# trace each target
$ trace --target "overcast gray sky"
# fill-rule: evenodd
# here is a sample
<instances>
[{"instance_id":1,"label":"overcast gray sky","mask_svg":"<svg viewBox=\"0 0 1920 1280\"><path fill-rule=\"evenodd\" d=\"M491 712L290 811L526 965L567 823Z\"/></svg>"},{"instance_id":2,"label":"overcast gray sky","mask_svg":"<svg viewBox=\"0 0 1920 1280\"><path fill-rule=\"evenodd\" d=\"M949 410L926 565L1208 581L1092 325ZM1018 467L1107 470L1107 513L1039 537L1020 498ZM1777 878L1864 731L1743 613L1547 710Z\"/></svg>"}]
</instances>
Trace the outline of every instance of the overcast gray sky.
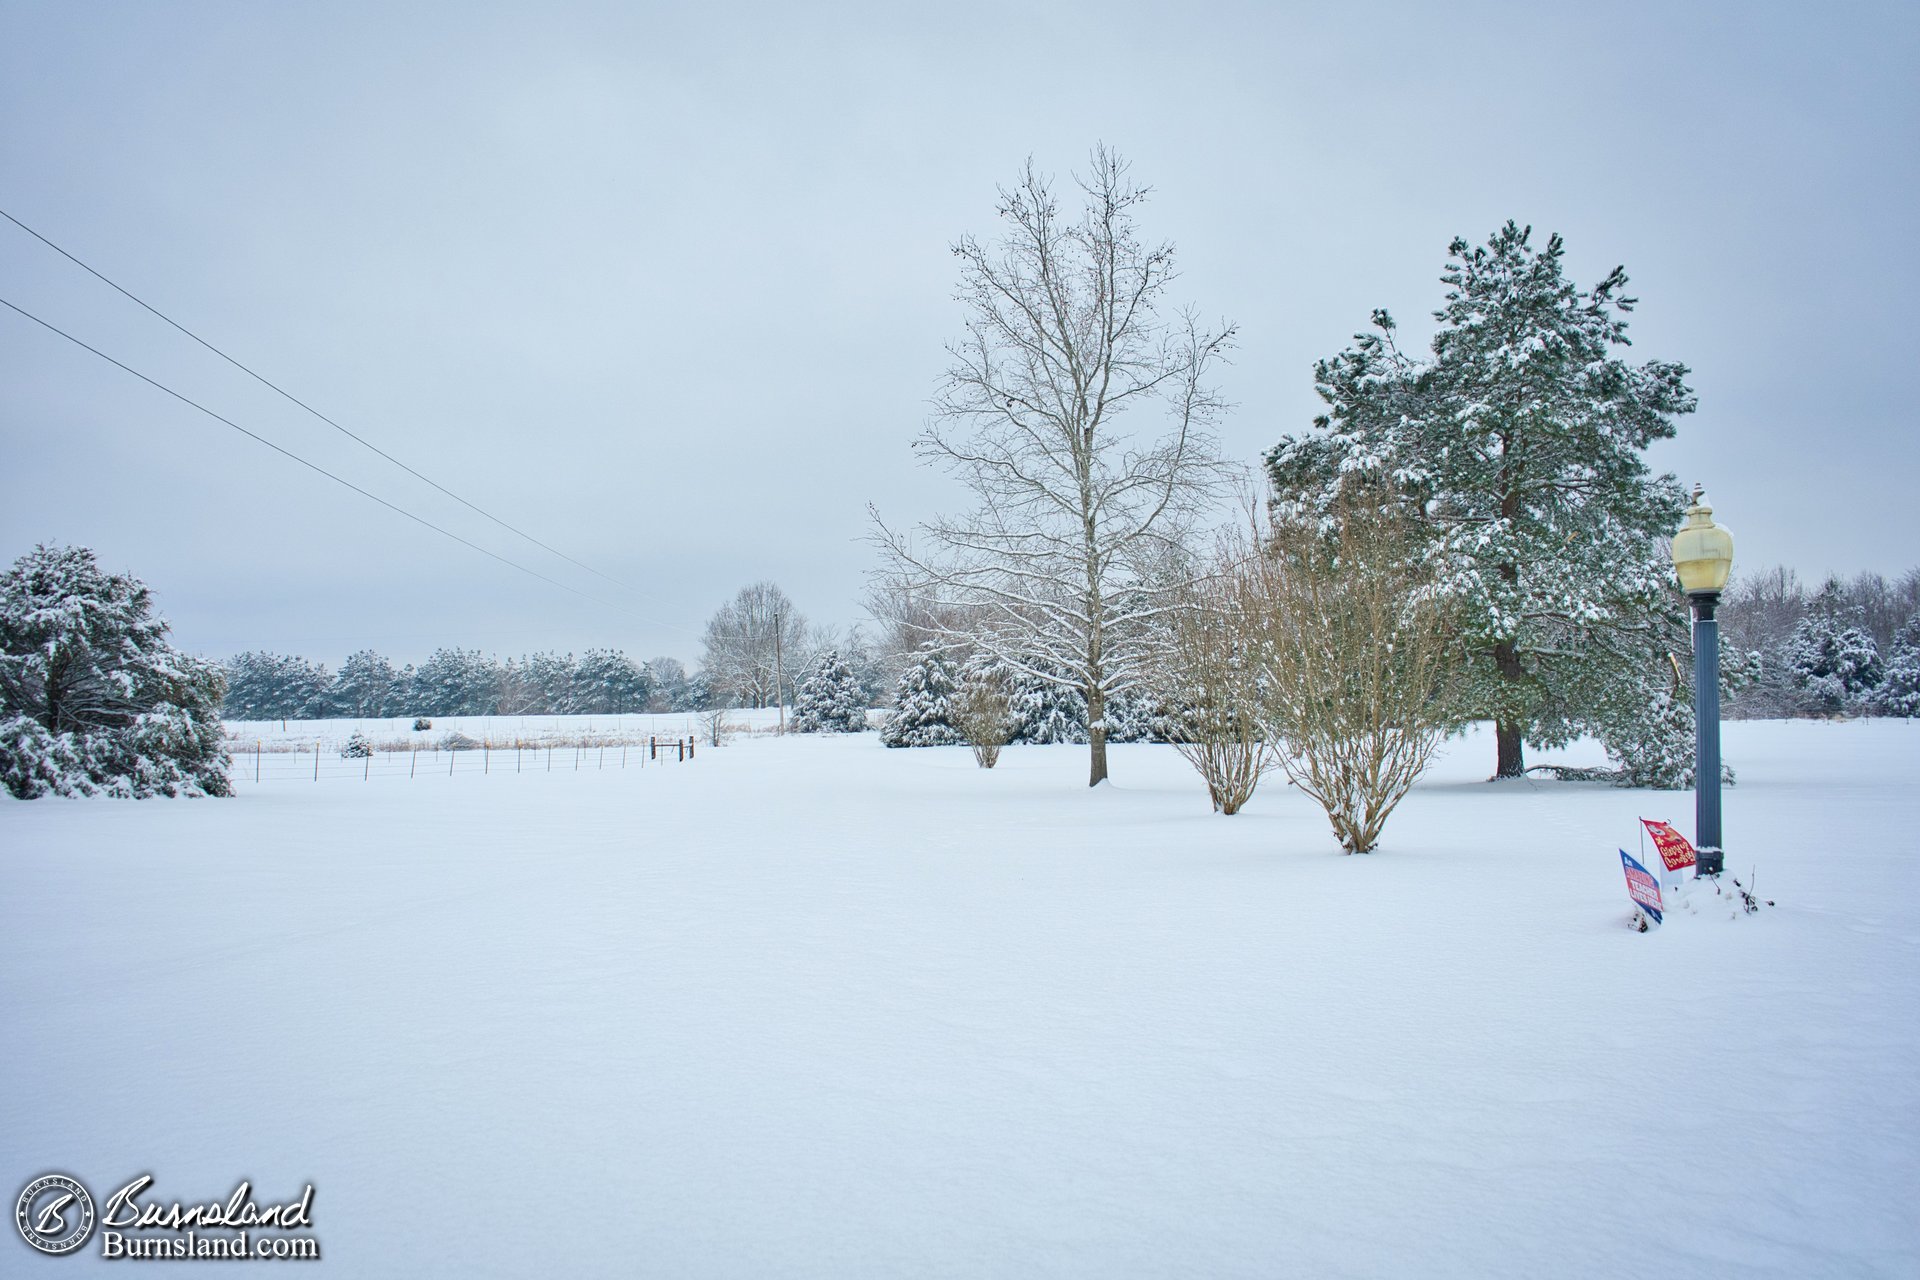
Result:
<instances>
[{"instance_id":1,"label":"overcast gray sky","mask_svg":"<svg viewBox=\"0 0 1920 1280\"><path fill-rule=\"evenodd\" d=\"M1157 191L1142 226L1181 246L1180 299L1241 323L1224 444L1246 462L1315 412L1309 370L1385 305L1423 343L1450 237L1483 238L1508 216L1566 236L1572 273L1584 284L1624 262L1638 297L1635 352L1690 363L1702 404L1654 464L1707 483L1748 567L1784 561L1806 576L1920 564L1911 309L1920 285L1915 176L1920 159L1920 5L479 5L0 3L0 206L346 426L542 539L645 592L639 599L512 538L276 398L10 225L0 221L0 295L406 508L628 610L588 601L510 571L332 485L19 318L0 310L1 553L9 560L39 540L88 544L153 585L182 645L214 655L265 646L335 662L363 644L415 661L443 642L501 653L605 645L694 659L703 618L748 580L775 578L816 621L858 620L867 500L907 522L959 498L908 452L959 324L951 240L994 231L993 195L1029 155L1063 177L1104 139Z\"/></svg>"}]
</instances>

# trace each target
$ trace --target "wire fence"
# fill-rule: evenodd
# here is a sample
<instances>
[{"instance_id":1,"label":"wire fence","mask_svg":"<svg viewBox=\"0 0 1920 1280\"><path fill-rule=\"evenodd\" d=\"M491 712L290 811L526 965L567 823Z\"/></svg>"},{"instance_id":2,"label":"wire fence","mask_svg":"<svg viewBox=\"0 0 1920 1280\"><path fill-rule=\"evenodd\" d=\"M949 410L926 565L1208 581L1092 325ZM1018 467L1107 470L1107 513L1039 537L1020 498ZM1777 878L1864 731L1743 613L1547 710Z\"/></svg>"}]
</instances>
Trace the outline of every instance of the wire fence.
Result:
<instances>
[{"instance_id":1,"label":"wire fence","mask_svg":"<svg viewBox=\"0 0 1920 1280\"><path fill-rule=\"evenodd\" d=\"M232 780L241 785L334 781L422 781L440 777L573 773L683 765L698 759L699 743L693 736L669 738L650 737L642 740L597 745L517 742L499 746L483 741L470 747L422 745L393 750L370 748L362 754L346 753L317 740L303 751L257 742L250 751L230 743Z\"/></svg>"}]
</instances>

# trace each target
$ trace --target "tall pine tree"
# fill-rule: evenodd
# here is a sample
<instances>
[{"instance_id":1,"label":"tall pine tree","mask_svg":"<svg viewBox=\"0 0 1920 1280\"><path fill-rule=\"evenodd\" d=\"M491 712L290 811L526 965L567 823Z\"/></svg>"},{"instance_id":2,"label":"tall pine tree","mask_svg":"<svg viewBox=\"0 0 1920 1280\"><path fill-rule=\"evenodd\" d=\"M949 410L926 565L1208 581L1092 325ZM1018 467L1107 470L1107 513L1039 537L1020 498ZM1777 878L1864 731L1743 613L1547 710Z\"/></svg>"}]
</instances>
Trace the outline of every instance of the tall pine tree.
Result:
<instances>
[{"instance_id":1,"label":"tall pine tree","mask_svg":"<svg viewBox=\"0 0 1920 1280\"><path fill-rule=\"evenodd\" d=\"M1448 287L1429 357L1416 359L1396 347L1394 320L1384 311L1373 312L1374 331L1315 367L1316 389L1328 406L1310 434L1282 439L1266 456L1277 508L1294 517L1325 513L1349 474L1383 479L1395 485L1449 569L1447 587L1463 601L1466 706L1496 724L1498 777L1524 771L1523 742L1554 746L1595 725L1623 682L1645 688L1685 635L1683 602L1674 588L1666 546L1685 503L1672 476L1653 476L1642 457L1649 442L1674 435L1676 417L1697 407L1683 365L1665 361L1626 363L1626 275L1617 267L1590 290L1565 278L1560 236L1536 249L1527 229L1508 222L1481 248L1456 238L1442 280Z\"/></svg>"}]
</instances>

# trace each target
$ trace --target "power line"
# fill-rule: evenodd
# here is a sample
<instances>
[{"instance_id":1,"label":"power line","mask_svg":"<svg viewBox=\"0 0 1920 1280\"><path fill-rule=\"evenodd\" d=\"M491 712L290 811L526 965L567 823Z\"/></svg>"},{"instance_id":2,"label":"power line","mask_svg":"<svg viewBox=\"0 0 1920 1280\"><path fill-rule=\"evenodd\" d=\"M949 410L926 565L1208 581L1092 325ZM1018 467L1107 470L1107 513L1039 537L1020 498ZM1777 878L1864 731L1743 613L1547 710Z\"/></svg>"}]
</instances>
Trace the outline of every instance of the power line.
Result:
<instances>
[{"instance_id":1,"label":"power line","mask_svg":"<svg viewBox=\"0 0 1920 1280\"><path fill-rule=\"evenodd\" d=\"M507 558L368 491L227 418L135 369L4 298L0 298L0 304L172 397L309 469L404 517L512 568L604 607L615 609L656 625L666 625L573 587Z\"/></svg>"},{"instance_id":2,"label":"power line","mask_svg":"<svg viewBox=\"0 0 1920 1280\"><path fill-rule=\"evenodd\" d=\"M319 411L176 321L4 210L0 210L0 215L59 254L194 341L313 416L435 489L527 541L580 568L639 596L646 595L627 583L580 561L511 524L435 481Z\"/></svg>"}]
</instances>

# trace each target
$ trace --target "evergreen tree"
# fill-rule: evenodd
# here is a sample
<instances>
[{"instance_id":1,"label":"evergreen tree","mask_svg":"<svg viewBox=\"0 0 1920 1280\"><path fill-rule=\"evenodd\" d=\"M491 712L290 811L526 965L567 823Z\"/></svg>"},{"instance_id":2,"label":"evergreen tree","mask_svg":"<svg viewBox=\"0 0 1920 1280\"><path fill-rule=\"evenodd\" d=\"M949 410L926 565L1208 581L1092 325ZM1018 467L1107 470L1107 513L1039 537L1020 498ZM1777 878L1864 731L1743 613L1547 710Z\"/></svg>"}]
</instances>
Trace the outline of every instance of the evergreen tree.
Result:
<instances>
[{"instance_id":1,"label":"evergreen tree","mask_svg":"<svg viewBox=\"0 0 1920 1280\"><path fill-rule=\"evenodd\" d=\"M793 732L859 733L866 728L867 698L857 678L836 650L830 649L821 654L797 690L790 727Z\"/></svg>"},{"instance_id":2,"label":"evergreen tree","mask_svg":"<svg viewBox=\"0 0 1920 1280\"><path fill-rule=\"evenodd\" d=\"M410 714L432 716L479 716L496 714L503 672L479 652L442 648L435 651L416 673L410 693Z\"/></svg>"},{"instance_id":3,"label":"evergreen tree","mask_svg":"<svg viewBox=\"0 0 1920 1280\"><path fill-rule=\"evenodd\" d=\"M180 653L167 644L167 622L153 615L150 593L136 578L103 572L87 548L51 548L43 545L18 560L0 579L0 783L23 800L47 793L120 796L229 795L228 758L219 717L225 682L221 668Z\"/></svg>"},{"instance_id":4,"label":"evergreen tree","mask_svg":"<svg viewBox=\"0 0 1920 1280\"><path fill-rule=\"evenodd\" d=\"M881 731L881 741L887 747L917 747L961 744L962 740L952 721L950 702L957 690L956 673L951 662L937 652L925 651L903 671L896 685L892 710Z\"/></svg>"},{"instance_id":5,"label":"evergreen tree","mask_svg":"<svg viewBox=\"0 0 1920 1280\"><path fill-rule=\"evenodd\" d=\"M322 718L333 714L332 680L325 665L292 655L282 655L265 652L245 652L226 663L228 690L224 713L230 719L247 720Z\"/></svg>"},{"instance_id":6,"label":"evergreen tree","mask_svg":"<svg viewBox=\"0 0 1920 1280\"><path fill-rule=\"evenodd\" d=\"M398 676L390 662L368 648L350 655L334 678L327 699L332 714L360 718L381 718L398 714Z\"/></svg>"},{"instance_id":7,"label":"evergreen tree","mask_svg":"<svg viewBox=\"0 0 1920 1280\"><path fill-rule=\"evenodd\" d=\"M1496 721L1498 777L1523 772L1523 741L1556 746L1592 726L1618 682L1644 683L1685 629L1683 602L1673 587L1667 544L1685 504L1672 477L1651 475L1642 454L1650 442L1674 435L1674 418L1697 407L1683 365L1658 360L1631 366L1614 353L1626 343L1626 275L1618 267L1589 291L1564 279L1560 237L1536 250L1527 230L1509 222L1482 248L1454 240L1430 358L1416 360L1397 349L1391 316L1376 310L1373 333L1315 367L1316 389L1328 406L1311 435L1283 439L1266 457L1277 509L1289 516L1325 516L1349 474L1392 482L1450 573L1445 586L1463 604L1466 712Z\"/></svg>"},{"instance_id":8,"label":"evergreen tree","mask_svg":"<svg viewBox=\"0 0 1920 1280\"><path fill-rule=\"evenodd\" d=\"M635 713L644 711L652 694L652 683L648 671L618 650L587 650L575 669L570 704L573 713L598 715Z\"/></svg>"},{"instance_id":9,"label":"evergreen tree","mask_svg":"<svg viewBox=\"0 0 1920 1280\"><path fill-rule=\"evenodd\" d=\"M717 699L714 690L712 678L706 671L702 670L685 680L680 687L676 703L671 709L675 711L704 711L715 708Z\"/></svg>"},{"instance_id":10,"label":"evergreen tree","mask_svg":"<svg viewBox=\"0 0 1920 1280\"><path fill-rule=\"evenodd\" d=\"M1088 739L1086 703L1079 691L1056 682L1014 672L1010 677L1010 701L1014 727L1012 742L1035 745L1084 744Z\"/></svg>"},{"instance_id":11,"label":"evergreen tree","mask_svg":"<svg viewBox=\"0 0 1920 1280\"><path fill-rule=\"evenodd\" d=\"M1873 695L1882 681L1883 669L1875 642L1861 622L1859 609L1846 603L1840 583L1831 580L1811 602L1806 616L1796 628L1789 646L1789 665L1818 710L1831 714L1865 711L1873 702Z\"/></svg>"},{"instance_id":12,"label":"evergreen tree","mask_svg":"<svg viewBox=\"0 0 1920 1280\"><path fill-rule=\"evenodd\" d=\"M1920 716L1920 612L1915 612L1896 633L1889 650L1884 674L1877 696L1878 709L1884 715L1909 717Z\"/></svg>"}]
</instances>

